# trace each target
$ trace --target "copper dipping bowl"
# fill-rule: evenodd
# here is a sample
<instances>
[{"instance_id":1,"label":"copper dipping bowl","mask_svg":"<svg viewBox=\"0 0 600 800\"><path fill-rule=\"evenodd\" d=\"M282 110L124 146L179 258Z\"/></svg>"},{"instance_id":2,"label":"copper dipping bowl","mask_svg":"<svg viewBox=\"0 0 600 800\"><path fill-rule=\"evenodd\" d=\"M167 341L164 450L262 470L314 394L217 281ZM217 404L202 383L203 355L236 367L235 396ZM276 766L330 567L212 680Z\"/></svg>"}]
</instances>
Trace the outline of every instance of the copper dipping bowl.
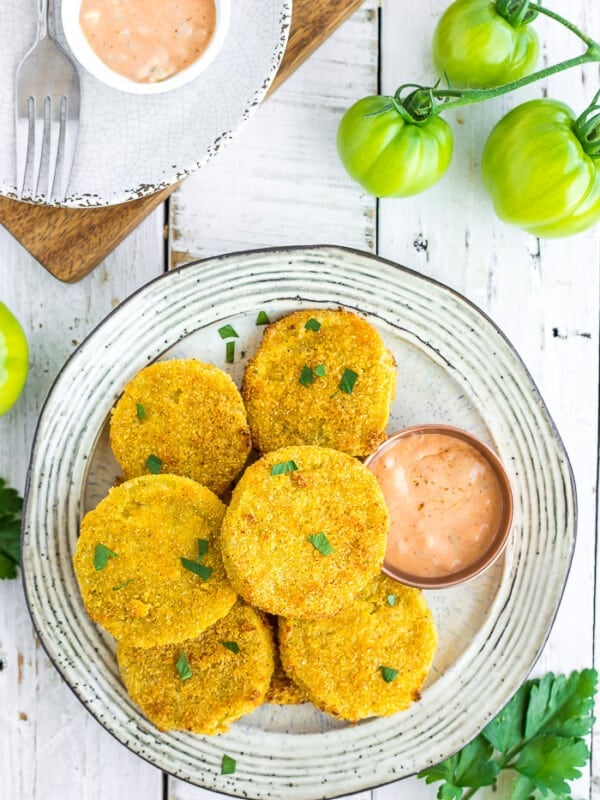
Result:
<instances>
[{"instance_id":1,"label":"copper dipping bowl","mask_svg":"<svg viewBox=\"0 0 600 800\"><path fill-rule=\"evenodd\" d=\"M367 467L386 454L387 450L399 439L421 434L441 434L462 440L477 450L492 468L498 480L502 498L502 509L501 518L491 544L483 555L471 564L454 573L437 577L427 577L404 572L384 559L383 572L393 579L407 585L423 589L438 589L450 587L474 578L488 568L499 558L507 544L512 523L513 511L513 497L510 482L505 469L496 453L486 444L468 432L451 426L435 424L425 424L405 428L393 434L373 453L366 458L364 463Z\"/></svg>"}]
</instances>

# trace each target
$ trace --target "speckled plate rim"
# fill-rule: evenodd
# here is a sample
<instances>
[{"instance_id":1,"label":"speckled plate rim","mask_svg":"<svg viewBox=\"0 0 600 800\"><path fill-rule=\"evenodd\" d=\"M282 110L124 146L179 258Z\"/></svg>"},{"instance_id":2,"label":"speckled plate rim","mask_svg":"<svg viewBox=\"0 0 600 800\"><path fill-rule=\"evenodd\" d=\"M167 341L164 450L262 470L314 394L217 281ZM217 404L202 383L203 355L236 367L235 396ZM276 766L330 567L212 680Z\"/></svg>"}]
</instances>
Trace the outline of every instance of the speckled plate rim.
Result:
<instances>
[{"instance_id":1,"label":"speckled plate rim","mask_svg":"<svg viewBox=\"0 0 600 800\"><path fill-rule=\"evenodd\" d=\"M107 731L144 759L181 779L227 795L260 799L275 796L298 800L330 798L383 785L409 775L448 756L464 745L494 716L529 673L545 644L560 603L574 551L576 524L576 495L572 470L558 432L529 373L511 344L487 315L454 290L392 262L354 250L327 245L310 247L278 248L231 254L188 264L161 276L140 289L104 319L77 349L57 377L38 422L26 486L22 533L24 590L31 619L46 652L71 689ZM561 488L563 493L551 496L563 517L553 534L540 539L541 546L550 545L557 560L548 564L552 595L543 594L535 614L519 614L516 635L522 635L533 623L539 629L533 641L527 634L528 652L515 655L513 630L507 638L503 629L493 642L491 654L502 662L503 671L491 669L487 677L487 693L494 696L486 703L470 704L465 690L471 689L476 670L453 677L461 690L443 705L443 676L428 691L432 704L444 709L450 724L438 719L429 734L415 742L407 736L423 702L401 715L342 730L318 734L261 734L267 740L277 740L278 757L239 751L237 736L195 737L185 734L158 734L152 729L149 736L140 727L139 713L135 720L122 713L109 722L97 704L103 698L74 683L68 658L55 649L58 626L48 620L37 600L36 551L31 542L33 506L37 489L32 474L44 445L43 435L53 412L57 394L103 329L138 303L150 300L155 289L171 281L174 289L184 278L202 270L201 296L205 290L207 270L219 279L223 266L235 263L239 280L240 262L245 262L244 277L257 278L260 262L313 269L314 280L327 286L332 275L324 276L326 263L336 276L330 286L340 287L343 277L368 280L369 289L381 279L422 289L425 297L443 299L481 324L496 343L495 359L508 356L526 390L522 398L529 401L537 422L543 427L547 457L558 472L531 476L538 511L550 512L544 492ZM510 569L514 591L495 605L495 612L509 621L514 596L524 588L515 578L528 566L527 552L518 551ZM220 759L223 753L240 755L249 775L220 776ZM551 532L553 517L539 521L534 514L535 525L528 528L527 534ZM275 299L295 296L282 275L278 275ZM181 750L181 764L175 767L166 740ZM163 351L191 332L185 326L163 347ZM452 366L430 337L421 340ZM511 668L507 681L506 662L498 648L505 644ZM321 303L305 285L298 295ZM382 303L389 303L393 294L388 284L380 284L388 292ZM533 544L520 535L519 548ZM409 753L405 763L392 762ZM41 483L51 480L52 464L47 475ZM516 379L514 371L508 377L507 384ZM369 314L361 300L358 308ZM292 286L298 276L287 277ZM284 772L276 759L282 757ZM441 310L436 307L435 325ZM479 657L488 642L479 647ZM119 722L129 727L119 731ZM205 319L194 330L208 324Z\"/></svg>"}]
</instances>

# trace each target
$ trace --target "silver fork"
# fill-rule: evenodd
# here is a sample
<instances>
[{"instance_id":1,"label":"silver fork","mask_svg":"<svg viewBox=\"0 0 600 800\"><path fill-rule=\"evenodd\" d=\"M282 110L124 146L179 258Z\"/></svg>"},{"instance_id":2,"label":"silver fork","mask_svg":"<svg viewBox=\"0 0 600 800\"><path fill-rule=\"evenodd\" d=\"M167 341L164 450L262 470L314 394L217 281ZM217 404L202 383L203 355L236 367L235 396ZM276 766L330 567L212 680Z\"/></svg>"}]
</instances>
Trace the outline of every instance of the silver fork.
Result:
<instances>
[{"instance_id":1,"label":"silver fork","mask_svg":"<svg viewBox=\"0 0 600 800\"><path fill-rule=\"evenodd\" d=\"M38 0L38 24L37 41L18 66L16 76L16 122L17 188L19 198L25 197L53 202L65 199L73 163L79 124L80 96L79 77L75 65L54 40L51 13L48 0Z\"/></svg>"}]
</instances>

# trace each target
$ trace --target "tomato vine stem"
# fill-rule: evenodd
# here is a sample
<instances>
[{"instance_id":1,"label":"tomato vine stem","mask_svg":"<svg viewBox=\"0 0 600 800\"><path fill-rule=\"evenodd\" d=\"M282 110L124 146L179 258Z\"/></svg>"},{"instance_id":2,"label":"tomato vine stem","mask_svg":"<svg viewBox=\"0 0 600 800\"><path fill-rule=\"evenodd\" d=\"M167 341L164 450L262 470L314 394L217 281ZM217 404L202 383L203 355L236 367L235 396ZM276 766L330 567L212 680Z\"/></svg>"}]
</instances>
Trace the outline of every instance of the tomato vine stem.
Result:
<instances>
[{"instance_id":1,"label":"tomato vine stem","mask_svg":"<svg viewBox=\"0 0 600 800\"><path fill-rule=\"evenodd\" d=\"M399 87L393 97L388 98L403 117L415 124L423 124L429 117L437 115L444 111L494 98L510 92L565 70L588 63L600 62L600 44L580 30L577 26L557 13L543 6L539 3L531 4L526 0L522 0L512 7L511 0L498 0L502 5L503 13L515 11L520 17L528 13L542 14L558 22L577 36L587 45L587 49L583 54L557 63L514 81L498 86L485 89L460 89L419 86L412 84L405 84ZM403 95L406 88L414 89L407 95Z\"/></svg>"},{"instance_id":2,"label":"tomato vine stem","mask_svg":"<svg viewBox=\"0 0 600 800\"><path fill-rule=\"evenodd\" d=\"M570 68L588 63L600 62L600 46L599 53L588 51L581 55L550 66L522 78L500 86L487 89L440 89L424 86L416 89L406 97L402 98L399 93L407 86L401 86L390 100L402 106L415 124L421 123L429 117L454 108L480 102L500 96L552 75ZM437 100L443 101L438 104Z\"/></svg>"}]
</instances>

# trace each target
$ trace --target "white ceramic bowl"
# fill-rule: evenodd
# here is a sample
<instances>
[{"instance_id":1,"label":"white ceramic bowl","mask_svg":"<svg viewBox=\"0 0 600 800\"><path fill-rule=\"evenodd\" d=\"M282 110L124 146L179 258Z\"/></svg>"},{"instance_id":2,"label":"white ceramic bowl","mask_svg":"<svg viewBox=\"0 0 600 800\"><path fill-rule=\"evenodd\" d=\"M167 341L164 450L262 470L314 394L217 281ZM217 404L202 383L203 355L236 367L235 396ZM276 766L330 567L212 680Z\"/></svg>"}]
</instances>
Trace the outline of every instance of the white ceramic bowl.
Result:
<instances>
[{"instance_id":1,"label":"white ceramic bowl","mask_svg":"<svg viewBox=\"0 0 600 800\"><path fill-rule=\"evenodd\" d=\"M82 0L62 0L61 14L64 32L71 50L81 65L100 81L116 90L137 94L160 94L181 87L194 79L211 64L223 45L229 24L231 1L227 0L214 0L216 9L216 18L215 31L206 49L191 65L162 81L151 83L136 82L110 69L96 54L82 30L79 19Z\"/></svg>"}]
</instances>

